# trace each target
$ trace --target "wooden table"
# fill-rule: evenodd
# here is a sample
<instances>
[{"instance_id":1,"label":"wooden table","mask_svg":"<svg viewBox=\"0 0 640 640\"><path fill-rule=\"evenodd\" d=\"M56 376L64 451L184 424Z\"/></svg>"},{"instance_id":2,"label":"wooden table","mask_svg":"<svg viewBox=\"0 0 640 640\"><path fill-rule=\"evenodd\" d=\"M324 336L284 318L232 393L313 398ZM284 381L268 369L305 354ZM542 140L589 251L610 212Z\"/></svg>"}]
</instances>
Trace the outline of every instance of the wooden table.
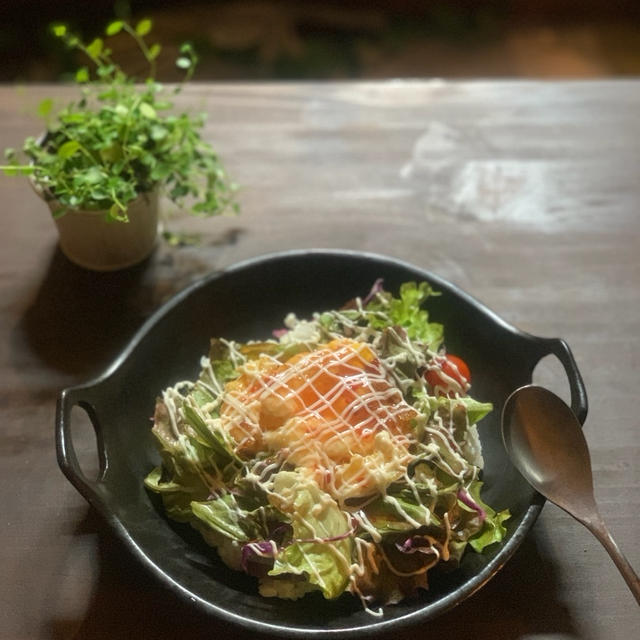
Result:
<instances>
[{"instance_id":1,"label":"wooden table","mask_svg":"<svg viewBox=\"0 0 640 640\"><path fill-rule=\"evenodd\" d=\"M428 268L473 294L513 324L537 335L562 336L571 344L589 391L591 408L585 431L592 453L597 497L606 520L630 561L640 569L640 425L638 391L640 373L640 81L566 82L485 82L399 81L382 83L197 85L180 99L209 113L207 136L214 141L234 178L241 184L241 217L209 220L179 219L172 228L203 233L200 247L162 248L142 267L106 276L74 268L56 249L56 233L45 209L23 179L0 178L2 229L0 236L0 532L0 638L7 640L46 638L175 638L244 637L196 614L164 591L130 560L117 540L58 471L52 426L58 390L104 369L143 321L174 293L206 273L248 257L287 248L338 247L385 253ZM514 559L474 597L427 626L432 638L581 638L630 640L639 636L640 612L613 565L591 535L557 507L549 504ZM40 127L25 108L52 92L63 97L71 90L57 87L0 88L0 147L15 146ZM564 394L564 378L555 363L545 363L535 377ZM401 637L427 636L426 628Z\"/></svg>"}]
</instances>

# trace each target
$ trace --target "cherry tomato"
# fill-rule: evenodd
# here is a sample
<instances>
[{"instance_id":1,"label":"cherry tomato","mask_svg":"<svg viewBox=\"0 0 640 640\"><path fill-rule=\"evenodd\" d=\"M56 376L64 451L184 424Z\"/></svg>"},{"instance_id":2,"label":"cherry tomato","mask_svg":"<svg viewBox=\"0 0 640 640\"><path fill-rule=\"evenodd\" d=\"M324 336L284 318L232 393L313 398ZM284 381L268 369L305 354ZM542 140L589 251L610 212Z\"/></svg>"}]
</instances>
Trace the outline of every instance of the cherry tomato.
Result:
<instances>
[{"instance_id":1,"label":"cherry tomato","mask_svg":"<svg viewBox=\"0 0 640 640\"><path fill-rule=\"evenodd\" d=\"M471 382L471 376L469 368L465 361L458 356L447 354L445 362L443 366L443 371L450 377L455 379L462 384Z\"/></svg>"},{"instance_id":2,"label":"cherry tomato","mask_svg":"<svg viewBox=\"0 0 640 640\"><path fill-rule=\"evenodd\" d=\"M458 356L448 354L443 358L438 360L442 373L456 382L461 386L463 390L466 389L466 385L471 382L471 375L468 365ZM438 386L446 389L450 386L450 382L436 369L431 369L426 371L425 378L429 385L434 388Z\"/></svg>"}]
</instances>

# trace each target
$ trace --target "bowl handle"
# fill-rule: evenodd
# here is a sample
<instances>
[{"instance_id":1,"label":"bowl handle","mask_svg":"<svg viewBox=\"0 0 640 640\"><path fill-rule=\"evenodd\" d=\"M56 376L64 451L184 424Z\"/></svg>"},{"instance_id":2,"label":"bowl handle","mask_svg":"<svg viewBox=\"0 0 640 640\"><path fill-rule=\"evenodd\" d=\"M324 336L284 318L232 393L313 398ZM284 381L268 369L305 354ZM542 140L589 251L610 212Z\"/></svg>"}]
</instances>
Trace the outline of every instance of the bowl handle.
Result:
<instances>
[{"instance_id":1,"label":"bowl handle","mask_svg":"<svg viewBox=\"0 0 640 640\"><path fill-rule=\"evenodd\" d=\"M588 411L588 403L586 389L581 375L576 362L570 348L564 340L559 338L542 338L536 337L535 342L538 349L536 354L537 360L535 364L542 358L548 355L555 355L559 360L563 366L567 375L569 383L571 396L571 408L581 424L584 424Z\"/></svg>"},{"instance_id":2,"label":"bowl handle","mask_svg":"<svg viewBox=\"0 0 640 640\"><path fill-rule=\"evenodd\" d=\"M102 481L106 473L108 464L102 431L92 401L93 392L96 387L76 387L65 389L59 396L56 413L56 449L58 463L63 473L90 504L99 508L103 502L100 489ZM87 412L95 433L96 439L99 464L99 473L95 480L88 479L81 468L73 443L72 430L72 417L71 413L74 406L79 406Z\"/></svg>"}]
</instances>

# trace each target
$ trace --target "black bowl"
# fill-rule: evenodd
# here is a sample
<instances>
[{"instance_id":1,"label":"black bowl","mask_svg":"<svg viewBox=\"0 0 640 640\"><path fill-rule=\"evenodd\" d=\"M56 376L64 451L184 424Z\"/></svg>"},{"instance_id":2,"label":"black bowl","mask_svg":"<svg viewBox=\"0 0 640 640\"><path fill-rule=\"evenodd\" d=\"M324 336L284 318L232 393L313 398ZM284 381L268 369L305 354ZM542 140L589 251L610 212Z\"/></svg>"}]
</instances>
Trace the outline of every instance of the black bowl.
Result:
<instances>
[{"instance_id":1,"label":"black bowl","mask_svg":"<svg viewBox=\"0 0 640 640\"><path fill-rule=\"evenodd\" d=\"M65 475L149 570L168 586L200 610L253 631L301 638L310 633L347 637L371 637L376 633L428 620L454 606L485 584L514 553L539 513L544 500L529 487L508 461L500 436L500 413L507 396L516 388L530 382L533 369L542 357L554 353L564 365L571 386L573 408L582 423L586 417L587 403L583 383L568 346L561 340L540 338L518 331L458 288L419 268L382 256L342 251L313 250L288 252L250 260L211 275L174 297L144 325L121 355L99 379L64 391L59 398L56 425L58 462ZM429 299L430 318L445 324L445 341L449 350L465 358L473 373L473 397L494 403L495 410L480 425L485 463L485 499L497 509L509 508L513 515L507 524L508 534L503 544L490 546L483 554L468 552L455 572L430 574L430 589L414 600L386 608L382 619L364 612L358 600L348 595L331 602L313 594L295 602L260 597L254 579L227 569L212 550L188 527L167 520L158 501L143 488L143 478L158 461L149 423L157 392L179 380L195 377L212 335L242 340L268 338L290 310L304 318L314 311L336 308L357 295L365 295L377 277L384 277L385 287L394 292L403 281L426 280L443 295ZM83 476L71 440L71 408L78 404L88 412L97 435L101 469L95 482Z\"/></svg>"}]
</instances>

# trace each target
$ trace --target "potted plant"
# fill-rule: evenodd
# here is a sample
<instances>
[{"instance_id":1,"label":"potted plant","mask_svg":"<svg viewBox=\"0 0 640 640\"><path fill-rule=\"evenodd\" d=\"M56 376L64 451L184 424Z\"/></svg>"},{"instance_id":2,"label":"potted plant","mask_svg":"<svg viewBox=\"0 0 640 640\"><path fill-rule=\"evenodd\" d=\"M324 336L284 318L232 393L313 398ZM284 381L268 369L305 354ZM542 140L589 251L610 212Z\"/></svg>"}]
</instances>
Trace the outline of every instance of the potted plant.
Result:
<instances>
[{"instance_id":1,"label":"potted plant","mask_svg":"<svg viewBox=\"0 0 640 640\"><path fill-rule=\"evenodd\" d=\"M180 206L187 204L194 214L213 215L238 208L234 200L235 186L229 181L214 149L200 137L204 116L172 112L173 105L166 95L180 92L184 83L191 79L197 62L196 53L190 44L182 45L176 65L185 72L182 83L170 89L155 81L155 66L162 46L148 43L152 22L144 18L134 26L125 20L114 20L106 27L105 36L86 43L64 25L53 25L52 31L68 48L83 52L92 64L75 71L75 81L80 87L79 97L54 113L54 101L48 98L40 103L38 112L46 120L46 133L38 139L29 136L23 144L21 156L14 148L4 151L9 164L0 167L9 175L28 175L36 191L48 204L58 229L61 249L74 263L96 270L112 270L126 267L141 261L153 250L158 233L158 196L163 193ZM127 33L137 44L149 67L148 77L139 84L113 60L107 41L121 32Z\"/></svg>"}]
</instances>

